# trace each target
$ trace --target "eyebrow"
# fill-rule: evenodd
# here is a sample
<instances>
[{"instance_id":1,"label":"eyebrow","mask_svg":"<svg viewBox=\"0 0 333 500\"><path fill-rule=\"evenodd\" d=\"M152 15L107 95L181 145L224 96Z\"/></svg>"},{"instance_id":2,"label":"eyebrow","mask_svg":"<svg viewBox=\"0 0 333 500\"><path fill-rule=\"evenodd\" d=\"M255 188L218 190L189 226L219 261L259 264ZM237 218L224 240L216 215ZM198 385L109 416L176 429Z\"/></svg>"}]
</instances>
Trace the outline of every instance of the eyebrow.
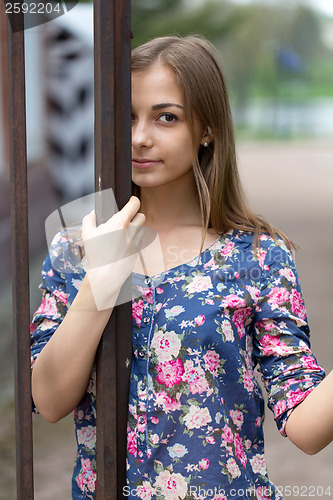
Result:
<instances>
[{"instance_id":1,"label":"eyebrow","mask_svg":"<svg viewBox=\"0 0 333 500\"><path fill-rule=\"evenodd\" d=\"M162 103L154 105L152 107L153 112L155 110L156 110L169 107L177 107L181 109L185 109L184 108L182 105L174 103Z\"/></svg>"}]
</instances>

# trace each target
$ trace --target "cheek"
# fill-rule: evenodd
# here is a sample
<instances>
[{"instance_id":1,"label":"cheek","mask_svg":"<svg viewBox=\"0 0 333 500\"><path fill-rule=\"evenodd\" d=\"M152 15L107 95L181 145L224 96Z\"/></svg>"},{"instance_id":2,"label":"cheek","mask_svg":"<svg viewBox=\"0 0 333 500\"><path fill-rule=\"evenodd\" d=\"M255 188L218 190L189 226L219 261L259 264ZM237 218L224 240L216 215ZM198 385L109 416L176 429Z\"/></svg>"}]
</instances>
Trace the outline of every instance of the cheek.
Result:
<instances>
[{"instance_id":1,"label":"cheek","mask_svg":"<svg viewBox=\"0 0 333 500\"><path fill-rule=\"evenodd\" d=\"M183 136L182 137L178 137L178 140L174 142L173 147L173 153L177 158L177 160L183 163L188 163L192 164L193 160L193 150L192 141L191 137L187 134L183 134Z\"/></svg>"}]
</instances>

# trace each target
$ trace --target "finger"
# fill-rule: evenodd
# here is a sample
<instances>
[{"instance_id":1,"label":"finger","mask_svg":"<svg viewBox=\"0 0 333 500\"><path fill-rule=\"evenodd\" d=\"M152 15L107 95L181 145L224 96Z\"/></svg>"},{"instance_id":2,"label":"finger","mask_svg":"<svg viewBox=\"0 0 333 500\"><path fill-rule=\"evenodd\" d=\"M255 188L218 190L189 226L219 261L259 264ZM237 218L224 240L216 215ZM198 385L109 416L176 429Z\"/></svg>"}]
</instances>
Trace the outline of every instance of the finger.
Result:
<instances>
[{"instance_id":1,"label":"finger","mask_svg":"<svg viewBox=\"0 0 333 500\"><path fill-rule=\"evenodd\" d=\"M90 232L90 230L96 228L96 215L95 210L92 210L91 212L84 217L83 216L82 223L82 234L84 233L86 234Z\"/></svg>"},{"instance_id":2,"label":"finger","mask_svg":"<svg viewBox=\"0 0 333 500\"><path fill-rule=\"evenodd\" d=\"M137 213L140 207L140 201L137 197L133 196L132 196L128 202L127 202L119 213L121 217L123 225L127 226Z\"/></svg>"}]
</instances>

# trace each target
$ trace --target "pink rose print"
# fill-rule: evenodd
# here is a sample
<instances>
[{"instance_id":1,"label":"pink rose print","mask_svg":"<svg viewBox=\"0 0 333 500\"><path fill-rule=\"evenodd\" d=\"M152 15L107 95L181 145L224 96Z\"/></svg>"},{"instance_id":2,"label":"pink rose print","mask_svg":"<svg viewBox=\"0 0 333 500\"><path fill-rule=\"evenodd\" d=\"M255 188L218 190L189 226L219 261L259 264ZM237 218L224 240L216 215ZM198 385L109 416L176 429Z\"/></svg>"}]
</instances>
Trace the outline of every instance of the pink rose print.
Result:
<instances>
[{"instance_id":1,"label":"pink rose print","mask_svg":"<svg viewBox=\"0 0 333 500\"><path fill-rule=\"evenodd\" d=\"M246 288L250 295L252 299L252 300L257 301L259 297L260 293L259 289L257 287L249 286L247 284Z\"/></svg>"},{"instance_id":2,"label":"pink rose print","mask_svg":"<svg viewBox=\"0 0 333 500\"><path fill-rule=\"evenodd\" d=\"M174 385L180 384L182 381L182 376L185 370L183 364L182 360L178 358L179 359L174 359L170 361L166 361L156 366L158 372L157 379L156 377L157 382L167 387L171 387Z\"/></svg>"},{"instance_id":3,"label":"pink rose print","mask_svg":"<svg viewBox=\"0 0 333 500\"><path fill-rule=\"evenodd\" d=\"M134 320L135 318L136 324L139 328L141 324L141 323L143 308L143 300L141 299L137 302L133 301L132 304L132 316Z\"/></svg>"},{"instance_id":4,"label":"pink rose print","mask_svg":"<svg viewBox=\"0 0 333 500\"><path fill-rule=\"evenodd\" d=\"M289 346L280 340L280 337L276 336L264 335L260 340L260 344L264 355L286 356L287 355L293 353L293 349Z\"/></svg>"},{"instance_id":5,"label":"pink rose print","mask_svg":"<svg viewBox=\"0 0 333 500\"><path fill-rule=\"evenodd\" d=\"M251 460L250 458L250 463L255 474L265 475L267 471L266 466L265 456L260 454L256 454Z\"/></svg>"},{"instance_id":6,"label":"pink rose print","mask_svg":"<svg viewBox=\"0 0 333 500\"><path fill-rule=\"evenodd\" d=\"M209 389L209 385L207 380L205 376L205 373L202 368L198 365L194 365L193 360L186 361L184 366L185 370L183 377L183 381L189 383L190 387L191 394L197 394L195 393L201 394Z\"/></svg>"},{"instance_id":7,"label":"pink rose print","mask_svg":"<svg viewBox=\"0 0 333 500\"><path fill-rule=\"evenodd\" d=\"M87 498L93 498L88 493L95 491L96 485L96 472L92 470L92 465L90 459L81 459L81 463L82 471L79 475L77 479L77 483L82 492L89 496Z\"/></svg>"},{"instance_id":8,"label":"pink rose print","mask_svg":"<svg viewBox=\"0 0 333 500\"><path fill-rule=\"evenodd\" d=\"M96 370L94 370L91 375L88 385L87 392L92 394L96 396Z\"/></svg>"},{"instance_id":9,"label":"pink rose print","mask_svg":"<svg viewBox=\"0 0 333 500\"><path fill-rule=\"evenodd\" d=\"M294 289L293 289L291 293L291 306L292 312L293 312L297 315L303 320L306 318L306 310L303 301L302 295Z\"/></svg>"},{"instance_id":10,"label":"pink rose print","mask_svg":"<svg viewBox=\"0 0 333 500\"><path fill-rule=\"evenodd\" d=\"M229 320L223 320L221 326L224 336L226 341L234 341L234 335L233 331L232 326Z\"/></svg>"},{"instance_id":11,"label":"pink rose print","mask_svg":"<svg viewBox=\"0 0 333 500\"><path fill-rule=\"evenodd\" d=\"M274 287L270 292L268 296L269 297L268 302L272 307L276 307L280 305L289 300L289 291L284 288L278 287Z\"/></svg>"},{"instance_id":12,"label":"pink rose print","mask_svg":"<svg viewBox=\"0 0 333 500\"><path fill-rule=\"evenodd\" d=\"M181 342L177 335L174 331L169 331L163 332L162 330L158 330L154 335L151 345L151 348L154 349L160 363L161 362L168 361L174 359L172 358L177 358L181 346Z\"/></svg>"},{"instance_id":13,"label":"pink rose print","mask_svg":"<svg viewBox=\"0 0 333 500\"><path fill-rule=\"evenodd\" d=\"M68 301L66 293L58 290L54 290L53 293L57 298L58 299L65 305L67 305Z\"/></svg>"},{"instance_id":14,"label":"pink rose print","mask_svg":"<svg viewBox=\"0 0 333 500\"><path fill-rule=\"evenodd\" d=\"M275 322L272 320L266 319L256 323L257 327L264 330L269 332L270 331L277 326Z\"/></svg>"},{"instance_id":15,"label":"pink rose print","mask_svg":"<svg viewBox=\"0 0 333 500\"><path fill-rule=\"evenodd\" d=\"M279 274L284 277L289 281L295 284L296 283L296 279L295 276L293 272L289 267L285 267L285 268L279 270Z\"/></svg>"},{"instance_id":16,"label":"pink rose print","mask_svg":"<svg viewBox=\"0 0 333 500\"><path fill-rule=\"evenodd\" d=\"M234 458L229 458L227 462L226 467L232 478L234 479L241 476L240 470Z\"/></svg>"},{"instance_id":17,"label":"pink rose print","mask_svg":"<svg viewBox=\"0 0 333 500\"><path fill-rule=\"evenodd\" d=\"M90 426L89 424L89 426L77 429L78 444L82 444L86 447L93 450L96 444L96 427L94 426Z\"/></svg>"},{"instance_id":18,"label":"pink rose print","mask_svg":"<svg viewBox=\"0 0 333 500\"><path fill-rule=\"evenodd\" d=\"M261 417L257 417L257 419L255 421L255 425L256 427L260 427L262 421Z\"/></svg>"},{"instance_id":19,"label":"pink rose print","mask_svg":"<svg viewBox=\"0 0 333 500\"><path fill-rule=\"evenodd\" d=\"M253 380L250 377L248 372L246 370L243 374L243 378L244 388L249 392L253 392L254 386Z\"/></svg>"},{"instance_id":20,"label":"pink rose print","mask_svg":"<svg viewBox=\"0 0 333 500\"><path fill-rule=\"evenodd\" d=\"M189 411L184 418L184 423L188 429L194 429L194 428L198 429L208 425L208 423L212 421L208 408L201 408L195 405L191 405Z\"/></svg>"},{"instance_id":21,"label":"pink rose print","mask_svg":"<svg viewBox=\"0 0 333 500\"><path fill-rule=\"evenodd\" d=\"M208 268L212 270L214 270L218 268L217 264L216 266L216 262L213 256L207 263L205 263L203 267L206 269L208 269Z\"/></svg>"},{"instance_id":22,"label":"pink rose print","mask_svg":"<svg viewBox=\"0 0 333 500\"><path fill-rule=\"evenodd\" d=\"M144 432L146 429L147 422L147 418L146 415L141 414L140 416L139 414L137 426L138 432Z\"/></svg>"},{"instance_id":23,"label":"pink rose print","mask_svg":"<svg viewBox=\"0 0 333 500\"><path fill-rule=\"evenodd\" d=\"M235 294L231 294L227 296L222 300L221 305L222 307L227 308L236 309L245 307L246 304L244 299Z\"/></svg>"},{"instance_id":24,"label":"pink rose print","mask_svg":"<svg viewBox=\"0 0 333 500\"><path fill-rule=\"evenodd\" d=\"M209 465L209 461L206 457L205 459L202 459L199 463L199 467L202 469L200 470L204 470L208 469Z\"/></svg>"},{"instance_id":25,"label":"pink rose print","mask_svg":"<svg viewBox=\"0 0 333 500\"><path fill-rule=\"evenodd\" d=\"M180 399L181 393L177 393L177 399L170 397L164 390L160 393L156 393L155 396L156 403L157 407L162 407L163 411L166 413L172 412L177 410L181 408L181 404L179 400Z\"/></svg>"},{"instance_id":26,"label":"pink rose print","mask_svg":"<svg viewBox=\"0 0 333 500\"><path fill-rule=\"evenodd\" d=\"M205 364L206 368L211 372L213 376L217 376L218 375L218 371L220 364L220 360L219 355L216 351L212 350L208 350L204 356Z\"/></svg>"},{"instance_id":27,"label":"pink rose print","mask_svg":"<svg viewBox=\"0 0 333 500\"><path fill-rule=\"evenodd\" d=\"M258 250L257 251L257 256L259 263L259 265L263 268L267 253L268 252L261 249L260 249Z\"/></svg>"},{"instance_id":28,"label":"pink rose print","mask_svg":"<svg viewBox=\"0 0 333 500\"><path fill-rule=\"evenodd\" d=\"M244 442L244 446L246 450L250 450L252 445L252 444L251 440L247 439Z\"/></svg>"},{"instance_id":29,"label":"pink rose print","mask_svg":"<svg viewBox=\"0 0 333 500\"><path fill-rule=\"evenodd\" d=\"M57 307L57 301L55 297L49 294L44 294L42 300L41 304L37 310L36 309L35 315L52 316L52 319L55 320L61 316ZM32 324L30 328L30 332L33 333L36 329L38 325ZM50 320L49 321L49 325L52 326L52 323L57 324ZM45 318L43 322L48 322L48 320ZM67 303L67 299L66 297L65 306Z\"/></svg>"},{"instance_id":30,"label":"pink rose print","mask_svg":"<svg viewBox=\"0 0 333 500\"><path fill-rule=\"evenodd\" d=\"M156 491L155 490L148 481L144 481L142 484L137 487L137 491L136 492L138 497L142 500L151 500L154 494L155 495L156 495Z\"/></svg>"},{"instance_id":31,"label":"pink rose print","mask_svg":"<svg viewBox=\"0 0 333 500\"><path fill-rule=\"evenodd\" d=\"M234 439L235 453L237 457L245 468L247 461L246 455L244 451L242 441L238 434L236 435Z\"/></svg>"},{"instance_id":32,"label":"pink rose print","mask_svg":"<svg viewBox=\"0 0 333 500\"><path fill-rule=\"evenodd\" d=\"M167 470L165 470L158 475L154 484L155 489L168 500L179 500L179 498L182 500L184 499L187 493L187 482L181 474L177 473L172 473Z\"/></svg>"},{"instance_id":33,"label":"pink rose print","mask_svg":"<svg viewBox=\"0 0 333 500\"><path fill-rule=\"evenodd\" d=\"M222 437L225 442L228 443L228 444L233 442L234 437L232 432L229 426L226 424L223 429Z\"/></svg>"},{"instance_id":34,"label":"pink rose print","mask_svg":"<svg viewBox=\"0 0 333 500\"><path fill-rule=\"evenodd\" d=\"M221 251L224 256L228 258L229 257L231 256L234 249L234 243L229 240L226 240L226 244L225 245L222 249Z\"/></svg>"},{"instance_id":35,"label":"pink rose print","mask_svg":"<svg viewBox=\"0 0 333 500\"><path fill-rule=\"evenodd\" d=\"M280 401L278 401L276 405L274 407L274 418L276 418L280 416L282 414L287 410L287 406L286 401L282 400Z\"/></svg>"},{"instance_id":36,"label":"pink rose print","mask_svg":"<svg viewBox=\"0 0 333 500\"><path fill-rule=\"evenodd\" d=\"M147 303L152 304L153 302L153 292L151 288L147 287L138 287L138 289L141 293L143 298Z\"/></svg>"},{"instance_id":37,"label":"pink rose print","mask_svg":"<svg viewBox=\"0 0 333 500\"><path fill-rule=\"evenodd\" d=\"M159 435L155 433L156 434L151 434L150 439L152 444L156 444L158 443L160 439Z\"/></svg>"},{"instance_id":38,"label":"pink rose print","mask_svg":"<svg viewBox=\"0 0 333 500\"><path fill-rule=\"evenodd\" d=\"M200 315L198 316L194 319L194 321L196 326L202 326L204 324L205 320L205 316L201 315Z\"/></svg>"},{"instance_id":39,"label":"pink rose print","mask_svg":"<svg viewBox=\"0 0 333 500\"><path fill-rule=\"evenodd\" d=\"M191 294L206 291L209 289L213 288L213 287L210 276L206 276L198 275L200 276L195 276L191 282L187 285L186 290L188 294Z\"/></svg>"},{"instance_id":40,"label":"pink rose print","mask_svg":"<svg viewBox=\"0 0 333 500\"><path fill-rule=\"evenodd\" d=\"M294 407L298 404L303 401L308 393L306 393L302 390L300 389L295 390L297 391L289 391L287 394L288 401L289 407Z\"/></svg>"},{"instance_id":41,"label":"pink rose print","mask_svg":"<svg viewBox=\"0 0 333 500\"><path fill-rule=\"evenodd\" d=\"M320 368L313 357L309 356L303 356L301 359L303 366L310 370L316 370L320 371Z\"/></svg>"},{"instance_id":42,"label":"pink rose print","mask_svg":"<svg viewBox=\"0 0 333 500\"><path fill-rule=\"evenodd\" d=\"M244 421L244 417L242 411L240 410L230 410L229 413L233 421L233 422L239 430L242 426Z\"/></svg>"},{"instance_id":43,"label":"pink rose print","mask_svg":"<svg viewBox=\"0 0 333 500\"><path fill-rule=\"evenodd\" d=\"M137 436L135 431L131 431L133 432L129 432L127 436L127 449L129 453L135 456L137 455Z\"/></svg>"},{"instance_id":44,"label":"pink rose print","mask_svg":"<svg viewBox=\"0 0 333 500\"><path fill-rule=\"evenodd\" d=\"M241 339L245 334L245 325L246 319L250 314L251 312L251 308L247 308L243 309L237 309L233 315L233 320L237 328L238 334Z\"/></svg>"}]
</instances>

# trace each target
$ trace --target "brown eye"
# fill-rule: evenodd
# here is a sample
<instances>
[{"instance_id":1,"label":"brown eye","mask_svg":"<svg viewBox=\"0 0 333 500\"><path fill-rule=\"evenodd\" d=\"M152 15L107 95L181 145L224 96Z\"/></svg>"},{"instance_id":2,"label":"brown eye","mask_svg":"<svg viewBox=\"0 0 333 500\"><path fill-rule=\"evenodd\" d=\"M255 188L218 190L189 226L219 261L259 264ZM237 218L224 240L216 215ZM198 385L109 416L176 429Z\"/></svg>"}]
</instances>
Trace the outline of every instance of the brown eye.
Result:
<instances>
[{"instance_id":1,"label":"brown eye","mask_svg":"<svg viewBox=\"0 0 333 500\"><path fill-rule=\"evenodd\" d=\"M170 113L164 113L158 118L164 123L172 123L177 120L177 118L174 114Z\"/></svg>"}]
</instances>

